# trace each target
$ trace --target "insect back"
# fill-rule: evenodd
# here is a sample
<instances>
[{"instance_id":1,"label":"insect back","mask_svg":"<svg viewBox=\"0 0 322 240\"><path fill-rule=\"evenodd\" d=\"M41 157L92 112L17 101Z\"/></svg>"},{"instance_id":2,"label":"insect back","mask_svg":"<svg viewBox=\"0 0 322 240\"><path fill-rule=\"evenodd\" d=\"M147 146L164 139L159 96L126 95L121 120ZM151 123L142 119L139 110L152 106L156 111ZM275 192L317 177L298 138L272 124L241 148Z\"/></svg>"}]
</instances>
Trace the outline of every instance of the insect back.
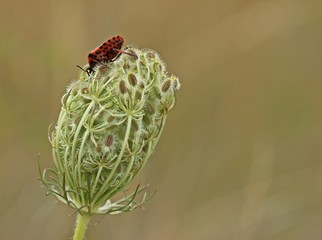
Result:
<instances>
[{"instance_id":1,"label":"insect back","mask_svg":"<svg viewBox=\"0 0 322 240\"><path fill-rule=\"evenodd\" d=\"M85 70L81 67L77 65L77 67L84 71L89 75L93 72L96 65L101 64L107 64L108 62L112 62L114 61L123 53L136 58L138 57L135 54L126 52L121 50L124 43L124 38L121 36L116 36L114 37L109 39L101 45L93 50L88 54L88 61L89 67Z\"/></svg>"},{"instance_id":2,"label":"insect back","mask_svg":"<svg viewBox=\"0 0 322 240\"><path fill-rule=\"evenodd\" d=\"M124 42L124 38L121 36L116 36L112 38L103 43L103 44L90 52L88 56L88 63L90 67L91 71L93 71L93 69L97 64L102 63L108 63L108 62L116 60L119 54Z\"/></svg>"}]
</instances>

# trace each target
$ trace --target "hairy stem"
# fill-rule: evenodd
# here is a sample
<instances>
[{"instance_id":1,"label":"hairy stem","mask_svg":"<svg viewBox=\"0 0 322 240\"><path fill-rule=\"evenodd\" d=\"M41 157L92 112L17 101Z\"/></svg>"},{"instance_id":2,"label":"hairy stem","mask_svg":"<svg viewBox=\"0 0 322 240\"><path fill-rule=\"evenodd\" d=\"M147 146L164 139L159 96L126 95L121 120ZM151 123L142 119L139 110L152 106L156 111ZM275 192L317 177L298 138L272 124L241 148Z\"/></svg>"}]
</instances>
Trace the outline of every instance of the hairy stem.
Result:
<instances>
[{"instance_id":1,"label":"hairy stem","mask_svg":"<svg viewBox=\"0 0 322 240\"><path fill-rule=\"evenodd\" d=\"M87 226L91 217L89 214L81 213L83 214L78 213L76 222L76 226L74 232L73 240L83 240L85 236L85 231L86 233Z\"/></svg>"}]
</instances>

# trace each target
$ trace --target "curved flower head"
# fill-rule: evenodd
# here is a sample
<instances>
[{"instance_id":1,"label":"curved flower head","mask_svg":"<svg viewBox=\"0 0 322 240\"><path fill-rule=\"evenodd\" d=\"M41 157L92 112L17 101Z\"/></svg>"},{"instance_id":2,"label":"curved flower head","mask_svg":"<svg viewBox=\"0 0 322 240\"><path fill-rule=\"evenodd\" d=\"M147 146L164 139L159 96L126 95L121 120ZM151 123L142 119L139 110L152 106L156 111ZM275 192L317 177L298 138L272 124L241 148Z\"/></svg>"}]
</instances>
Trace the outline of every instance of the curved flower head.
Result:
<instances>
[{"instance_id":1,"label":"curved flower head","mask_svg":"<svg viewBox=\"0 0 322 240\"><path fill-rule=\"evenodd\" d=\"M144 189L139 187L131 194L112 202L111 198L124 190L145 164L153 152L161 134L169 111L175 106L175 92L180 86L178 78L167 73L165 65L156 52L148 49L140 50L129 46L127 50L132 56L123 53L116 61L96 66L93 73L89 75L85 72L81 73L79 79L71 83L62 99L62 107L55 127L50 136L55 169L51 170L46 169L41 175L41 180L44 186L61 201L82 212L92 214L115 214L134 209L140 204L133 201L137 193ZM49 172L53 181L48 181L46 176ZM144 196L142 203L146 200Z\"/></svg>"}]
</instances>

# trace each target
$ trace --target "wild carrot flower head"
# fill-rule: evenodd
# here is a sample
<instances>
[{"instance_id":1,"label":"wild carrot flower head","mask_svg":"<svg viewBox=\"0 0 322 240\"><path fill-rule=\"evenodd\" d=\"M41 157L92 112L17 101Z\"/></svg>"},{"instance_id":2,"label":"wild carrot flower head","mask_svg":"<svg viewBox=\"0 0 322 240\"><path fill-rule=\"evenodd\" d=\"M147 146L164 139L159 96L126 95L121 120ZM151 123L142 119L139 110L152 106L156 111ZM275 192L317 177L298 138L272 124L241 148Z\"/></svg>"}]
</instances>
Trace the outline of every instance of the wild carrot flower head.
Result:
<instances>
[{"instance_id":1,"label":"wild carrot flower head","mask_svg":"<svg viewBox=\"0 0 322 240\"><path fill-rule=\"evenodd\" d=\"M61 201L82 212L92 214L115 214L132 210L147 200L145 194L140 202L133 201L137 193L144 189L139 187L131 193L112 201L111 198L124 190L145 164L153 152L163 130L168 113L176 104L175 92L180 86L180 82L176 76L168 74L164 63L156 52L148 49L140 50L129 46L126 51L130 52L133 56L122 54L116 61L96 66L91 74L81 73L79 79L71 83L61 101L62 107L55 127L49 137L52 148L52 152L55 165L55 169L46 169L42 172L40 178L45 188Z\"/></svg>"}]
</instances>

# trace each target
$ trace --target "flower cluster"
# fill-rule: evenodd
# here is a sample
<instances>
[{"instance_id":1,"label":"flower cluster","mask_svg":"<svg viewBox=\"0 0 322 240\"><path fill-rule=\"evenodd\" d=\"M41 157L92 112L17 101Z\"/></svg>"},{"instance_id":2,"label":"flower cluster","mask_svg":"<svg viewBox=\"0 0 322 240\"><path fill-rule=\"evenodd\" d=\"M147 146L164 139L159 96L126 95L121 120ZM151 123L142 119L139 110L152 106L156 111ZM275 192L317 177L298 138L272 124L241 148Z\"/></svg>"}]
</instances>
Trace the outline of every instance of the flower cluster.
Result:
<instances>
[{"instance_id":1,"label":"flower cluster","mask_svg":"<svg viewBox=\"0 0 322 240\"><path fill-rule=\"evenodd\" d=\"M61 201L78 210L87 214L115 214L134 209L147 200L146 194L140 203L133 201L137 193L143 190L140 186L132 193L113 201L110 199L124 190L149 159L159 139L165 124L168 112L176 105L175 92L180 86L180 82L176 76L168 74L164 63L156 52L148 49L141 50L133 47L129 47L125 50L132 55L122 54L116 61L96 66L91 74L82 71L78 80L71 83L62 99L62 107L55 127L49 136L55 165L55 169L46 169L42 172L40 178L44 187Z\"/></svg>"}]
</instances>

